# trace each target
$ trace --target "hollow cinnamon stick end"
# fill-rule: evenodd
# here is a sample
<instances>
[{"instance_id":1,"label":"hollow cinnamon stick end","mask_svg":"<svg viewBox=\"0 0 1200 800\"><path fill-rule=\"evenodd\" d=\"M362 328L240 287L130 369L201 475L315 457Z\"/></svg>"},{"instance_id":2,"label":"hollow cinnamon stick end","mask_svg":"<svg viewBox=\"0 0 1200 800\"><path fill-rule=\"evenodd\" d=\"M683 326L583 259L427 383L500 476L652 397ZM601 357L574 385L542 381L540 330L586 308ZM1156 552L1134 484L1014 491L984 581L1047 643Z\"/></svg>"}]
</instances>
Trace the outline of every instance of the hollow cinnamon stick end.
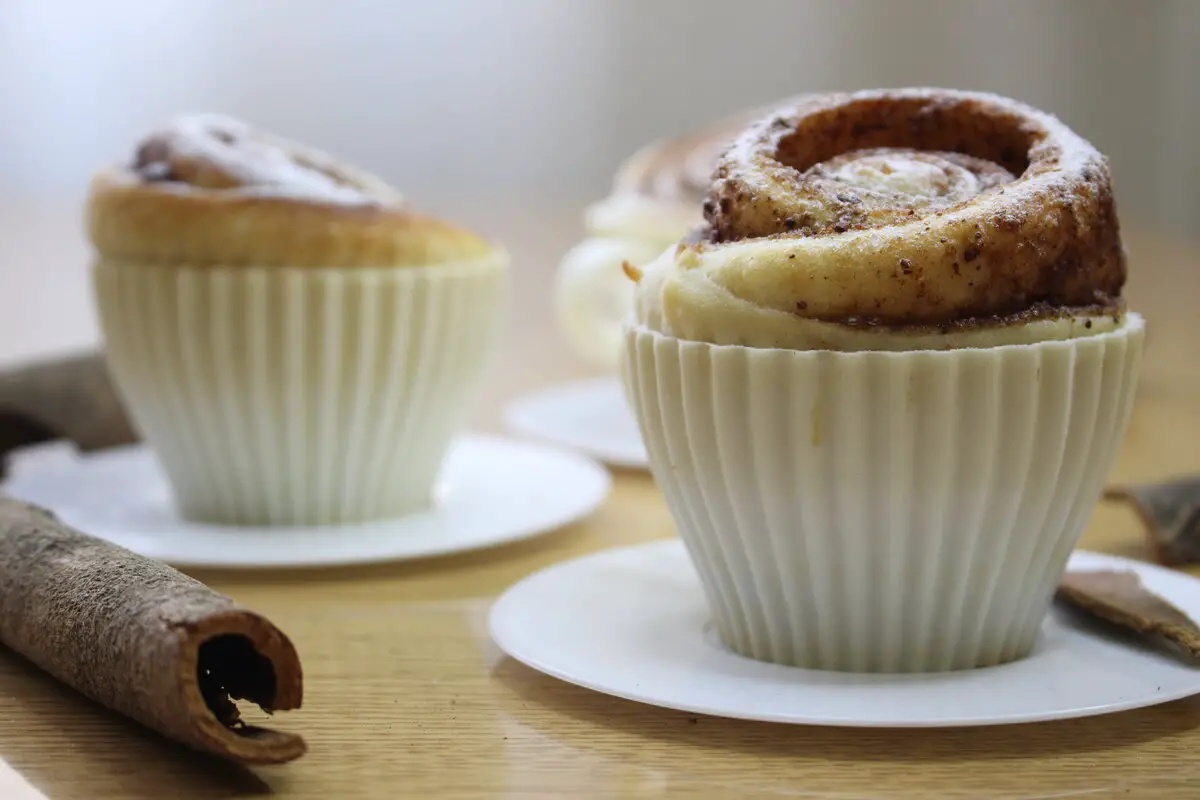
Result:
<instances>
[{"instance_id":1,"label":"hollow cinnamon stick end","mask_svg":"<svg viewBox=\"0 0 1200 800\"><path fill-rule=\"evenodd\" d=\"M1163 566L1182 566L1200 563L1200 476L1191 476L1163 482L1154 483L1110 486L1103 492L1103 500L1131 505L1141 522L1152 559Z\"/></svg>"},{"instance_id":2,"label":"hollow cinnamon stick end","mask_svg":"<svg viewBox=\"0 0 1200 800\"><path fill-rule=\"evenodd\" d=\"M303 698L301 664L292 642L270 621L165 564L63 525L50 511L0 494L0 641L71 688L165 736L193 748L247 764L279 763L299 757L306 749L301 737L252 726L243 721L236 702L243 699L269 712L299 708Z\"/></svg>"},{"instance_id":3,"label":"hollow cinnamon stick end","mask_svg":"<svg viewBox=\"0 0 1200 800\"><path fill-rule=\"evenodd\" d=\"M191 622L178 623L182 635L180 684L194 728L185 737L189 744L222 757L248 764L284 763L300 757L308 750L304 739L298 735L250 725L244 722L235 701L249 701L269 713L300 708L303 697L303 675L297 652L288 638L268 620L252 611L236 608Z\"/></svg>"}]
</instances>

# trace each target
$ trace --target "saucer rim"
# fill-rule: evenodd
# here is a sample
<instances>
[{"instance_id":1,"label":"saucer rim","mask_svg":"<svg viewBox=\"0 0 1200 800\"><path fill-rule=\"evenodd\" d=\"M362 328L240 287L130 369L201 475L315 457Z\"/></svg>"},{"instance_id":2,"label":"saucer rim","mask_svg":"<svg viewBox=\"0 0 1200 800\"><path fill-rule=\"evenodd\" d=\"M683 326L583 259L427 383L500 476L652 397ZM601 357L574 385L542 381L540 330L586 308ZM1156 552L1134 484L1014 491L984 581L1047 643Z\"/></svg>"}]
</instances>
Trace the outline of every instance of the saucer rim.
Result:
<instances>
[{"instance_id":1,"label":"saucer rim","mask_svg":"<svg viewBox=\"0 0 1200 800\"><path fill-rule=\"evenodd\" d=\"M42 461L34 461L34 451L47 448L31 448L29 463L23 464L21 450L11 454L12 470L0 489L18 498L51 508L71 526L177 567L238 571L319 569L405 563L490 549L551 534L592 514L607 500L612 490L612 476L606 468L591 457L564 447L483 433L465 432L454 439L446 464L452 471L456 462L450 455L460 448L488 452L491 463L518 455L542 459L543 469L536 471L506 469L502 464L488 468L487 474L531 493L544 490L547 474L561 480L562 486L578 495L575 503L553 515L521 524L507 523L500 534L468 541L450 541L446 546L413 548L405 542L412 537L413 517L437 516L471 501L473 483L477 488L482 477L470 482L457 482L455 473L448 471L438 483L453 485L450 492L440 492L441 500L425 512L395 519L341 526L316 526L310 531L301 526L279 526L270 532L282 540L300 535L335 535L333 531L360 528L373 534L382 534L398 543L391 549L354 552L351 546L343 552L315 557L248 557L243 554L232 557L191 557L170 552L169 547L137 548L139 534L113 539L103 529L114 525L111 520L91 532L84 516L86 506L47 502L45 497L27 497L22 491L33 481L45 480L46 473L59 472L57 480L69 482L90 468L105 467L114 459L154 459L152 448L144 442L87 452L63 452L61 448ZM232 537L254 526L236 525L221 526L187 522L173 508L168 512L175 526L152 538L157 542L193 527L208 529L199 536L213 537L213 528L224 527ZM161 466L151 466L161 475ZM279 552L288 553L291 549L282 547Z\"/></svg>"},{"instance_id":2,"label":"saucer rim","mask_svg":"<svg viewBox=\"0 0 1200 800\"><path fill-rule=\"evenodd\" d=\"M657 708L704 716L778 724L867 729L903 729L970 728L1050 722L1114 714L1160 705L1200 695L1200 667L1196 667L1195 684L1173 691L1140 694L1125 701L1079 705L1075 708L983 716L942 716L922 719L900 720L827 715L806 717L794 713L741 712L618 689L558 667L540 658L516 651L504 633L509 606L518 600L522 589L541 576L603 558L674 551L687 557L682 541L675 538L605 549L547 566L531 574L509 587L492 604L488 613L488 632L496 646L508 657L550 677L598 693ZM851 685L865 688L890 687L908 682L924 683L943 675L948 681L959 675L1001 670L1010 665L1003 664L981 670L963 670L940 673L855 673L812 670L754 661L726 650L728 658L745 661L758 668L841 678ZM1106 553L1079 549L1072 552L1070 564L1073 568L1110 569L1131 569L1143 577L1156 574L1200 586L1200 578L1153 564ZM1090 637L1090 633L1068 624L1059 624L1059 630L1072 637ZM704 638L711 625L710 619L696 635ZM629 621L634 624L650 615L643 615ZM1052 608L1051 615L1068 613ZM1200 616L1200 608L1187 613ZM948 693L957 690L948 684ZM1039 657L1036 649L1031 658ZM696 591L701 592L697 578Z\"/></svg>"},{"instance_id":3,"label":"saucer rim","mask_svg":"<svg viewBox=\"0 0 1200 800\"><path fill-rule=\"evenodd\" d=\"M622 469L645 471L650 469L649 458L639 435L637 443L639 455L632 455L629 447L611 449L600 443L576 436L566 437L549 432L537 420L539 408L544 408L546 404L563 404L570 397L612 391L614 384L620 389L621 381L619 376L602 376L554 383L523 394L508 403L503 412L504 425L512 433L539 442L566 447L591 457L606 465ZM625 442L632 447L633 442Z\"/></svg>"}]
</instances>

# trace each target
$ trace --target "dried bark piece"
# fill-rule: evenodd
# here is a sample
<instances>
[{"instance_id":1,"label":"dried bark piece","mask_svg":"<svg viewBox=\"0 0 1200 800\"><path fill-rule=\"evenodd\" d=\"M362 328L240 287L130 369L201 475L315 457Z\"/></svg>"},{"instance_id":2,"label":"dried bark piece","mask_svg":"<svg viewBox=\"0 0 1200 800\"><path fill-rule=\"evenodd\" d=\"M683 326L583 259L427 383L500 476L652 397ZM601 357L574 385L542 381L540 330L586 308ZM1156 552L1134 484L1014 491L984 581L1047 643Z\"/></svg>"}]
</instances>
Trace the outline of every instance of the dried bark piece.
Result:
<instances>
[{"instance_id":1,"label":"dried bark piece","mask_svg":"<svg viewBox=\"0 0 1200 800\"><path fill-rule=\"evenodd\" d=\"M1164 566L1177 566L1200 563L1200 476L1190 476L1163 482L1110 487L1105 490L1102 499L1131 504L1142 522L1153 560Z\"/></svg>"},{"instance_id":2,"label":"dried bark piece","mask_svg":"<svg viewBox=\"0 0 1200 800\"><path fill-rule=\"evenodd\" d=\"M102 353L89 353L29 364L0 372L0 476L3 476L3 456L18 448L59 438L68 439L85 451L131 443L139 438L114 387Z\"/></svg>"},{"instance_id":3,"label":"dried bark piece","mask_svg":"<svg viewBox=\"0 0 1200 800\"><path fill-rule=\"evenodd\" d=\"M280 763L300 757L307 748L301 736L246 725L240 719L234 699L250 700L269 712L299 708L302 700L302 670L297 654L289 639L268 620L165 564L72 530L43 509L0 495L0 641L67 685L166 736L194 748L244 763Z\"/></svg>"},{"instance_id":4,"label":"dried bark piece","mask_svg":"<svg viewBox=\"0 0 1200 800\"><path fill-rule=\"evenodd\" d=\"M1057 595L1058 599L1101 619L1136 632L1158 636L1178 644L1194 658L1200 659L1200 627L1189 616L1160 596L1145 587L1136 572L1101 570L1097 571L1074 571L1066 573L1060 583Z\"/></svg>"}]
</instances>

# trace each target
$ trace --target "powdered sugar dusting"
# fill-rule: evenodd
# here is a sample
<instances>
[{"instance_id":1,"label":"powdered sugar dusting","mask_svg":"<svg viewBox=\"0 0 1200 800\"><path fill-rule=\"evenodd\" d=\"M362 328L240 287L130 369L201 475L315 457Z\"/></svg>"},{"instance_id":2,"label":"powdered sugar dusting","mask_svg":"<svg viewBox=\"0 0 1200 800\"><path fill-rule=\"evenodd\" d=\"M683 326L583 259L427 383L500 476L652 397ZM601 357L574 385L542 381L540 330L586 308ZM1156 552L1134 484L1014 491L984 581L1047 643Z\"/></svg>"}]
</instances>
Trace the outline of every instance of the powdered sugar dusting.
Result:
<instances>
[{"instance_id":1,"label":"powdered sugar dusting","mask_svg":"<svg viewBox=\"0 0 1200 800\"><path fill-rule=\"evenodd\" d=\"M177 185L188 189L233 192L240 194L277 197L343 205L393 205L401 203L401 196L385 184L366 174L338 163L327 154L260 131L241 121L219 114L196 114L177 118L144 141L139 150L134 168L144 180Z\"/></svg>"}]
</instances>

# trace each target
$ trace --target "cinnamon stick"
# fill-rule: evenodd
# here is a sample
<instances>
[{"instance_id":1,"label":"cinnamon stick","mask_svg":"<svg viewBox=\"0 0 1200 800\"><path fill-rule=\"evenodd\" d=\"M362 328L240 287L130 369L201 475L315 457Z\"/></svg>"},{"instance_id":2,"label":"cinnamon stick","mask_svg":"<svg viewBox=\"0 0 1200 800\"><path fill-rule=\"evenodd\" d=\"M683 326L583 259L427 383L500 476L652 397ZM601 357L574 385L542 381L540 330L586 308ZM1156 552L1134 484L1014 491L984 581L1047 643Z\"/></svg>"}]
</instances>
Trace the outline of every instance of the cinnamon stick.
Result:
<instances>
[{"instance_id":1,"label":"cinnamon stick","mask_svg":"<svg viewBox=\"0 0 1200 800\"><path fill-rule=\"evenodd\" d=\"M30 363L0 371L0 478L4 473L4 455L21 447L61 438L71 440L82 452L135 442L138 437L113 384L103 355L97 351Z\"/></svg>"},{"instance_id":2,"label":"cinnamon stick","mask_svg":"<svg viewBox=\"0 0 1200 800\"><path fill-rule=\"evenodd\" d=\"M277 763L299 758L307 748L301 736L247 725L241 720L234 700L249 700L269 712L299 708L302 700L302 669L290 640L268 620L164 564L71 529L46 510L0 495L0 641L67 685L158 732L195 749L248 764Z\"/></svg>"}]
</instances>

